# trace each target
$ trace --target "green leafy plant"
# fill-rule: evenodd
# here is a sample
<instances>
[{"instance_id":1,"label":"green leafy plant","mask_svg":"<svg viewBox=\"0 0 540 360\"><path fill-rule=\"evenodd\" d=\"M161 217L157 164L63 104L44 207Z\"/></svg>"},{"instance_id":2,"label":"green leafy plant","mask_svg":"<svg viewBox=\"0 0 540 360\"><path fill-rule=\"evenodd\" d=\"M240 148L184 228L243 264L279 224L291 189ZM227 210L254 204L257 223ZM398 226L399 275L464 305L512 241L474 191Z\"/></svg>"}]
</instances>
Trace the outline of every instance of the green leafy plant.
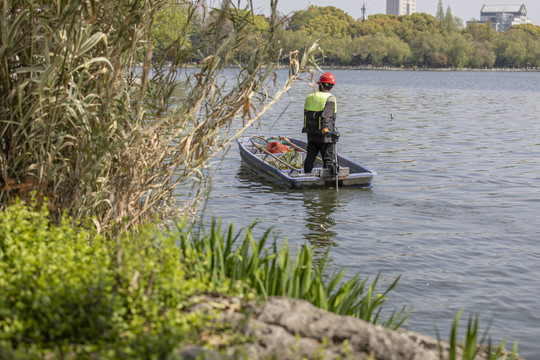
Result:
<instances>
[{"instance_id":1,"label":"green leafy plant","mask_svg":"<svg viewBox=\"0 0 540 360\"><path fill-rule=\"evenodd\" d=\"M478 354L480 345L485 341L489 327L488 328L479 340L479 319L478 315L474 316L470 315L462 342L458 342L458 326L463 310L461 308L456 315L453 322L450 334L448 357L443 356L442 348L440 348L440 359L457 360L457 359L466 360L474 360ZM491 338L488 339L487 356L487 360L497 360L501 359L506 360L510 355L509 359L514 360L517 354L517 341L514 345L513 352L510 354L507 353L504 347L506 340L496 347L492 346ZM462 355L458 357L458 348L462 350Z\"/></svg>"},{"instance_id":2,"label":"green leafy plant","mask_svg":"<svg viewBox=\"0 0 540 360\"><path fill-rule=\"evenodd\" d=\"M252 236L253 226L246 229L246 234L242 238L240 233L234 234L232 223L226 231L222 231L220 222L213 222L208 234L202 228L197 231L192 227L180 235L179 242L184 258L182 263L201 280L207 280L217 285L225 279L239 280L246 285L245 293L255 292L265 298L269 296L286 296L306 300L323 309L343 315L351 315L373 323L379 323L392 328L397 328L403 324L409 313L404 309L393 312L388 319L381 319L381 311L388 294L397 284L399 277L382 293L375 292L379 276L369 285L357 275L347 281L342 281L346 271L336 271L328 275L329 262L327 256L315 263L312 249L308 246L300 247L294 261L286 241L280 249L275 239L267 250L268 231L256 242Z\"/></svg>"},{"instance_id":3,"label":"green leafy plant","mask_svg":"<svg viewBox=\"0 0 540 360\"><path fill-rule=\"evenodd\" d=\"M297 152L294 148L291 148L290 151L279 155L280 160L286 163L286 165L278 161L273 159L269 159L268 163L272 165L281 170L287 170L293 168L299 169L303 167L303 158L301 154Z\"/></svg>"},{"instance_id":4,"label":"green leafy plant","mask_svg":"<svg viewBox=\"0 0 540 360\"><path fill-rule=\"evenodd\" d=\"M57 227L48 220L48 210L38 212L16 203L0 213L0 329L0 359L32 359L55 358L68 359L93 358L108 359L131 358L165 358L188 341L192 344L206 344L198 335L203 331L219 334L227 330L225 326L215 324L211 316L198 312L186 312L196 295L219 290L224 294L240 294L232 289L236 287L225 278L220 287L213 287L186 272L181 262L181 254L174 237L166 236L154 226L140 227L138 233L127 233L117 241L70 224L70 219L64 217Z\"/></svg>"}]
</instances>

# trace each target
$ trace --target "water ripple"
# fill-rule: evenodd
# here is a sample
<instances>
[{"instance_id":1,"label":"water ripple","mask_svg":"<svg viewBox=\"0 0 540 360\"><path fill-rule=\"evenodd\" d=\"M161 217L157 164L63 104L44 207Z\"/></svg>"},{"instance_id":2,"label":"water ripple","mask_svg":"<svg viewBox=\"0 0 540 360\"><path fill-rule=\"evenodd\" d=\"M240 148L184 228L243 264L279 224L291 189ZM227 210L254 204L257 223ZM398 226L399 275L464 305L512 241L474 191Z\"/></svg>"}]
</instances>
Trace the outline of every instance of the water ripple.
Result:
<instances>
[{"instance_id":1,"label":"water ripple","mask_svg":"<svg viewBox=\"0 0 540 360\"><path fill-rule=\"evenodd\" d=\"M511 73L469 72L465 73L349 71L340 70L335 72L338 83L334 91L339 103L338 122L342 137L338 145L340 153L365 163L378 172L371 190L342 189L337 192L331 189L296 191L280 188L251 173L240 163L237 151L230 151L214 178L206 216L218 216L239 226L251 224L255 218L263 220L260 232L271 226L281 242L287 236L292 249L308 241L319 249L331 246L332 265L338 268L349 268L351 275L359 271L371 278L381 272L383 285L402 275L398 288L391 294L393 305L408 304L415 306L407 324L411 329L435 336L435 325L446 335L456 311L463 306L469 312L478 312L483 325L494 320L489 333L498 341L507 336L510 343L519 338L520 354L531 359L540 357L540 347L536 338L540 330L540 317L536 310L540 305L540 269L537 265L540 260L540 140L540 73ZM309 87L302 85L291 89L289 98L277 105L254 133L300 137L303 101ZM277 119L286 108L285 115Z\"/></svg>"}]
</instances>

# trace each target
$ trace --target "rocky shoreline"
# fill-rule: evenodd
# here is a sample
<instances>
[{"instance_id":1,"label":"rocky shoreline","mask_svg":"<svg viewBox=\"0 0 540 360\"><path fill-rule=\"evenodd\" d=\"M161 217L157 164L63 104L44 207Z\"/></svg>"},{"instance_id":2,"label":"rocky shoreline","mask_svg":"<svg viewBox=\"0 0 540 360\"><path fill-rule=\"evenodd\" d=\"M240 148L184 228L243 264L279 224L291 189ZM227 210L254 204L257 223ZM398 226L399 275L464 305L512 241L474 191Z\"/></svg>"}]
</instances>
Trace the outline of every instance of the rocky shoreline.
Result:
<instances>
[{"instance_id":1,"label":"rocky shoreline","mask_svg":"<svg viewBox=\"0 0 540 360\"><path fill-rule=\"evenodd\" d=\"M186 347L178 354L185 360L204 358L213 360L230 359L281 359L288 360L311 359L410 360L437 360L448 358L450 344L446 341L440 342L436 339L410 331L402 330L393 331L378 325L374 325L353 317L337 315L320 309L303 300L278 297L273 297L262 303L242 303L240 299L221 297L204 297L196 299L197 304L191 311L207 311L219 313L220 321L230 324L232 330L255 340L240 347L227 349L224 355L197 347ZM487 347L481 345L475 359L488 360ZM457 349L457 358L462 359L461 349ZM516 360L524 360L519 355Z\"/></svg>"}]
</instances>

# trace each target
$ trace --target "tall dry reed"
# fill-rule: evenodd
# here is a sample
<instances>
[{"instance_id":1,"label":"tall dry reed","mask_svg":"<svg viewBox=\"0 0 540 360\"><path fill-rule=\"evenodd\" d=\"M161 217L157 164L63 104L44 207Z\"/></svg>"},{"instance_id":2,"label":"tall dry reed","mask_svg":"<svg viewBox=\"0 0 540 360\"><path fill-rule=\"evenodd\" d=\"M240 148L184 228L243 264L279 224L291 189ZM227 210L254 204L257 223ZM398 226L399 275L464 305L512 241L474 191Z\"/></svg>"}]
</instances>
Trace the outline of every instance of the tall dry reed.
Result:
<instances>
[{"instance_id":1,"label":"tall dry reed","mask_svg":"<svg viewBox=\"0 0 540 360\"><path fill-rule=\"evenodd\" d=\"M112 225L124 229L158 214L167 216L177 207L171 194L179 187L193 190L180 212L189 211L204 192L205 169L210 161L244 130L260 119L261 115L312 65L317 46L309 47L301 58L298 53L287 54L291 77L275 96L267 97L265 89L270 86L279 62L284 57L279 44L282 21L277 15L275 1L271 1L273 10L268 31L262 35L252 35L248 29L252 16L231 16L231 1L224 1L221 8L209 10L202 1L174 1L185 11L186 27L178 29L178 38L159 54L153 54L152 47L155 15L168 0L133 0L104 2L93 0L6 0L1 3L0 35L0 207L10 203L15 197L48 199L51 213L57 220L65 210L75 219L92 219L97 227L110 229ZM239 75L232 86L217 80L229 66L237 66ZM247 42L257 41L256 50L240 63L236 56ZM195 59L199 64L186 81L180 82L182 71ZM181 96L177 96L179 86L184 87ZM134 71L140 63L143 71Z\"/></svg>"}]
</instances>

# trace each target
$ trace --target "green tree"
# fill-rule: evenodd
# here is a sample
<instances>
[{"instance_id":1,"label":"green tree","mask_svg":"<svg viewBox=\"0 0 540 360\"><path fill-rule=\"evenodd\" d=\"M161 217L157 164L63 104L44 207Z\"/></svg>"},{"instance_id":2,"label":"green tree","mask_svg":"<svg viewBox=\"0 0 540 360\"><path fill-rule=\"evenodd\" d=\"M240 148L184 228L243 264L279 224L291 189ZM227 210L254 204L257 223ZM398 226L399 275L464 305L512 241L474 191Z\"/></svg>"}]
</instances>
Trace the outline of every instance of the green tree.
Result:
<instances>
[{"instance_id":1,"label":"green tree","mask_svg":"<svg viewBox=\"0 0 540 360\"><path fill-rule=\"evenodd\" d=\"M525 62L527 66L536 67L536 68L540 68L540 39L536 38L529 41L527 52L526 60Z\"/></svg>"},{"instance_id":2,"label":"green tree","mask_svg":"<svg viewBox=\"0 0 540 360\"><path fill-rule=\"evenodd\" d=\"M540 37L540 26L532 24L522 24L518 25L514 25L507 30L508 31L521 31L527 33L531 38L535 39L539 39Z\"/></svg>"},{"instance_id":3,"label":"green tree","mask_svg":"<svg viewBox=\"0 0 540 360\"><path fill-rule=\"evenodd\" d=\"M241 62L247 62L254 51L256 51L256 48L264 38L269 28L269 24L263 15L255 15L248 9L230 8L228 14L230 26L230 33L239 34L242 39L239 43L237 49L236 59Z\"/></svg>"},{"instance_id":4,"label":"green tree","mask_svg":"<svg viewBox=\"0 0 540 360\"><path fill-rule=\"evenodd\" d=\"M167 0L164 4L156 13L153 23L154 25L153 30L154 52L159 54L175 42L180 41L183 46L190 46L190 42L189 38L194 30L193 26L194 22L188 19L188 16L194 16L196 13L189 12L189 8L184 2L180 2L176 0Z\"/></svg>"},{"instance_id":5,"label":"green tree","mask_svg":"<svg viewBox=\"0 0 540 360\"><path fill-rule=\"evenodd\" d=\"M309 35L305 30L292 31L294 30L284 30L282 37L282 46L285 53L293 52L302 49L304 49L309 46L313 40L313 36Z\"/></svg>"},{"instance_id":6,"label":"green tree","mask_svg":"<svg viewBox=\"0 0 540 360\"><path fill-rule=\"evenodd\" d=\"M409 45L397 37L387 37L385 44L387 48L387 54L385 60L385 64L389 66L399 67L400 66L408 63L410 59L411 54L411 50Z\"/></svg>"},{"instance_id":7,"label":"green tree","mask_svg":"<svg viewBox=\"0 0 540 360\"><path fill-rule=\"evenodd\" d=\"M442 24L445 17L444 9L443 8L443 4L442 0L439 0L438 3L436 14L436 18L440 25L441 24Z\"/></svg>"},{"instance_id":8,"label":"green tree","mask_svg":"<svg viewBox=\"0 0 540 360\"><path fill-rule=\"evenodd\" d=\"M333 38L325 34L318 33L320 34L314 34L320 39L320 44L322 49L324 49L324 57L325 63L336 65L347 65L351 64L353 57L353 52L351 51L352 41L351 37Z\"/></svg>"},{"instance_id":9,"label":"green tree","mask_svg":"<svg viewBox=\"0 0 540 360\"><path fill-rule=\"evenodd\" d=\"M472 45L466 40L462 34L454 32L448 36L448 48L447 52L448 60L448 64L456 68L461 68L468 64L471 55L473 50Z\"/></svg>"},{"instance_id":10,"label":"green tree","mask_svg":"<svg viewBox=\"0 0 540 360\"><path fill-rule=\"evenodd\" d=\"M472 48L472 52L469 59L469 66L476 68L492 68L495 62L496 58L492 43L486 42L473 41L471 44Z\"/></svg>"},{"instance_id":11,"label":"green tree","mask_svg":"<svg viewBox=\"0 0 540 360\"><path fill-rule=\"evenodd\" d=\"M369 40L371 39L371 35L365 35L367 36L356 37L352 39L351 47L350 49L353 55L352 62L353 65L363 65L368 64L369 50Z\"/></svg>"},{"instance_id":12,"label":"green tree","mask_svg":"<svg viewBox=\"0 0 540 360\"><path fill-rule=\"evenodd\" d=\"M372 35L381 32L386 35L392 36L396 34L396 30L401 24L398 16L394 15L377 14L369 16L369 20L359 24L357 28L359 31L355 36Z\"/></svg>"},{"instance_id":13,"label":"green tree","mask_svg":"<svg viewBox=\"0 0 540 360\"><path fill-rule=\"evenodd\" d=\"M508 36L517 39L518 44L515 44L517 51L523 51L523 43L526 43L526 52L522 57L518 57L521 66L538 67L540 63L538 45L540 41L540 26L529 24L523 24L519 25L515 25L509 28L505 33L500 36L504 37Z\"/></svg>"},{"instance_id":14,"label":"green tree","mask_svg":"<svg viewBox=\"0 0 540 360\"><path fill-rule=\"evenodd\" d=\"M482 42L490 42L494 40L496 34L492 27L490 23L469 22L463 32L463 33L471 35L472 40Z\"/></svg>"},{"instance_id":15,"label":"green tree","mask_svg":"<svg viewBox=\"0 0 540 360\"><path fill-rule=\"evenodd\" d=\"M375 66L383 66L383 59L388 55L388 49L385 44L387 37L381 33L378 33L370 37L368 45L369 56L368 59L371 64Z\"/></svg>"},{"instance_id":16,"label":"green tree","mask_svg":"<svg viewBox=\"0 0 540 360\"><path fill-rule=\"evenodd\" d=\"M235 23L241 23L243 27L242 26L242 31L250 34L254 34L260 36L264 34L268 31L269 27L269 23L263 15L254 15L251 11L244 9L231 8L230 13L231 21Z\"/></svg>"},{"instance_id":17,"label":"green tree","mask_svg":"<svg viewBox=\"0 0 540 360\"><path fill-rule=\"evenodd\" d=\"M442 22L442 28L448 33L450 33L461 30L463 28L463 24L462 20L452 15L451 7L449 6L448 5L446 13Z\"/></svg>"},{"instance_id":18,"label":"green tree","mask_svg":"<svg viewBox=\"0 0 540 360\"><path fill-rule=\"evenodd\" d=\"M433 16L423 13L415 13L411 15L403 15L399 17L400 24L395 28L395 34L399 36L403 40L408 43L417 36L421 33L425 32L436 33L440 33L440 26L437 20Z\"/></svg>"},{"instance_id":19,"label":"green tree","mask_svg":"<svg viewBox=\"0 0 540 360\"><path fill-rule=\"evenodd\" d=\"M311 5L308 9L295 12L292 17L289 27L289 29L294 31L303 30L310 34L318 32L327 34L337 38L348 36L351 34L351 28L356 22L353 18L342 10L332 6L320 7Z\"/></svg>"},{"instance_id":20,"label":"green tree","mask_svg":"<svg viewBox=\"0 0 540 360\"><path fill-rule=\"evenodd\" d=\"M448 66L448 58L446 54L448 46L445 38L442 34L422 33L419 36L411 41L412 63L418 66L436 68Z\"/></svg>"},{"instance_id":21,"label":"green tree","mask_svg":"<svg viewBox=\"0 0 540 360\"><path fill-rule=\"evenodd\" d=\"M509 67L521 67L526 65L527 48L529 37L526 33L519 31L508 31L497 37L495 52L497 57L496 62L496 66Z\"/></svg>"}]
</instances>

